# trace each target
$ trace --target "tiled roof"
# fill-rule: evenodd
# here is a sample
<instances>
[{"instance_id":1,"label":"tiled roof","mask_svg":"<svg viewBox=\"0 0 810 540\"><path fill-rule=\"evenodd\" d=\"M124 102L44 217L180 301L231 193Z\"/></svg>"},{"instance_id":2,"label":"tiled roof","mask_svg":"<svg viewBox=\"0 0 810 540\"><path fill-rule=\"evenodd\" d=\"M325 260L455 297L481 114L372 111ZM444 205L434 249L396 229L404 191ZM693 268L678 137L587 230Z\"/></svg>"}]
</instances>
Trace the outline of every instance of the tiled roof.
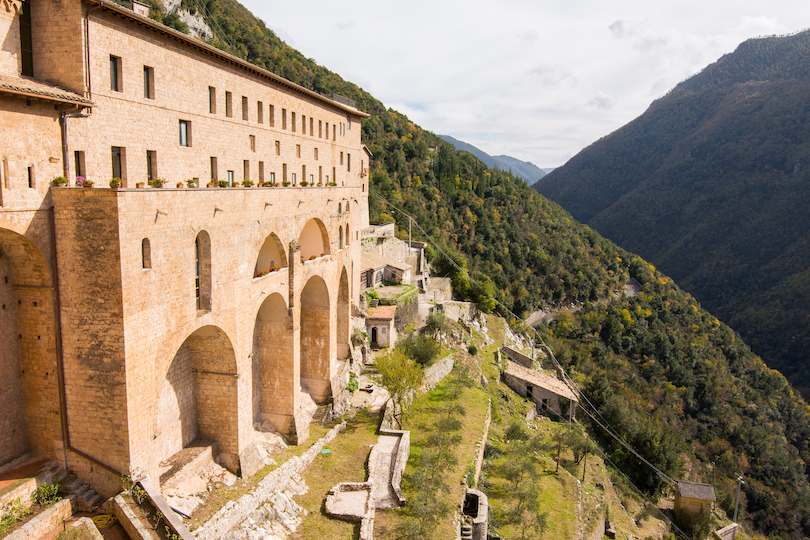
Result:
<instances>
[{"instance_id":1,"label":"tiled roof","mask_svg":"<svg viewBox=\"0 0 810 540\"><path fill-rule=\"evenodd\" d=\"M376 270L388 266L403 271L411 269L411 265L386 257L373 253L361 253L361 272L364 272L368 270Z\"/></svg>"},{"instance_id":2,"label":"tiled roof","mask_svg":"<svg viewBox=\"0 0 810 540\"><path fill-rule=\"evenodd\" d=\"M678 490L681 497L712 501L716 500L714 487L712 485L701 483L685 481L678 481Z\"/></svg>"},{"instance_id":3,"label":"tiled roof","mask_svg":"<svg viewBox=\"0 0 810 540\"><path fill-rule=\"evenodd\" d=\"M559 380L532 369L527 368L511 360L507 360L507 365L506 374L511 375L526 382L530 383L534 386L539 387L576 402L579 402L576 396L565 383Z\"/></svg>"},{"instance_id":4,"label":"tiled roof","mask_svg":"<svg viewBox=\"0 0 810 540\"><path fill-rule=\"evenodd\" d=\"M0 74L0 92L4 92L33 97L37 97L55 101L72 103L89 106L94 106L92 101L80 95L62 88L27 77L13 76L5 74Z\"/></svg>"},{"instance_id":5,"label":"tiled roof","mask_svg":"<svg viewBox=\"0 0 810 540\"><path fill-rule=\"evenodd\" d=\"M390 320L394 318L397 306L393 305L394 306L381 306L375 307L370 309L368 319L379 319Z\"/></svg>"}]
</instances>

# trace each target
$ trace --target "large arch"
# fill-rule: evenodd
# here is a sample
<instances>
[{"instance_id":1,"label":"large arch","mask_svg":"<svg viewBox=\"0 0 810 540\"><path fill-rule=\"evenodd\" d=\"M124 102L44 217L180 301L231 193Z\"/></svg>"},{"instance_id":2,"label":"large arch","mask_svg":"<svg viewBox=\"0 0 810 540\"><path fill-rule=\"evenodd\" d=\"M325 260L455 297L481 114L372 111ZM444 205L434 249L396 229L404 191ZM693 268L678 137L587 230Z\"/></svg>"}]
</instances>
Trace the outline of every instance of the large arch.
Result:
<instances>
[{"instance_id":1,"label":"large arch","mask_svg":"<svg viewBox=\"0 0 810 540\"><path fill-rule=\"evenodd\" d=\"M349 357L350 353L349 347L350 333L350 325L349 321L350 313L350 297L348 279L346 268L343 267L341 274L338 291L337 302L337 318L336 333L337 359L345 359Z\"/></svg>"},{"instance_id":2,"label":"large arch","mask_svg":"<svg viewBox=\"0 0 810 540\"><path fill-rule=\"evenodd\" d=\"M178 349L166 373L160 392L155 420L152 460L153 468L198 439L217 443L221 460L225 466L235 471L238 465L238 407L236 359L231 341L221 329L213 326L207 326L199 329L189 336Z\"/></svg>"},{"instance_id":3,"label":"large arch","mask_svg":"<svg viewBox=\"0 0 810 540\"><path fill-rule=\"evenodd\" d=\"M60 404L57 367L52 285L49 267L40 250L25 236L7 229L0 229L0 467L28 451L41 456L54 457L56 439L61 440L59 417Z\"/></svg>"},{"instance_id":4,"label":"large arch","mask_svg":"<svg viewBox=\"0 0 810 540\"><path fill-rule=\"evenodd\" d=\"M327 403L331 397L330 370L330 347L332 336L332 330L330 326L330 302L328 289L323 279L318 276L313 276L308 281L301 294L300 341L300 378L302 388L311 394L316 403L321 404Z\"/></svg>"},{"instance_id":5,"label":"large arch","mask_svg":"<svg viewBox=\"0 0 810 540\"><path fill-rule=\"evenodd\" d=\"M301 248L301 257L304 261L308 260L312 257L318 257L324 254L330 254L330 246L328 234L324 225L319 219L310 219L305 225L301 232L298 242Z\"/></svg>"},{"instance_id":6,"label":"large arch","mask_svg":"<svg viewBox=\"0 0 810 540\"><path fill-rule=\"evenodd\" d=\"M266 238L259 252L254 270L254 277L260 277L261 272L267 272L276 267L282 268L287 267L287 258L286 258L283 245L277 235L271 233Z\"/></svg>"},{"instance_id":7,"label":"large arch","mask_svg":"<svg viewBox=\"0 0 810 540\"><path fill-rule=\"evenodd\" d=\"M282 295L275 293L264 300L256 316L253 345L253 395L254 419L261 422L269 421L278 432L287 435L294 431L294 417L296 410L298 389L295 383L295 365L293 327L293 322Z\"/></svg>"}]
</instances>

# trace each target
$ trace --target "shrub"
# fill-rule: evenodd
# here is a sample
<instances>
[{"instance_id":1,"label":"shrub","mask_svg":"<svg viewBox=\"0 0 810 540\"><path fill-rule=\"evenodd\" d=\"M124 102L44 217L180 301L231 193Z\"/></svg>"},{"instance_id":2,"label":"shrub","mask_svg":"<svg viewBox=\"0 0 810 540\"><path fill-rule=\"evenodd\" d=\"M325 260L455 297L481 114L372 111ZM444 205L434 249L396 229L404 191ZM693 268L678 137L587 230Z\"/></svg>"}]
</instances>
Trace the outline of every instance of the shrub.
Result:
<instances>
[{"instance_id":1,"label":"shrub","mask_svg":"<svg viewBox=\"0 0 810 540\"><path fill-rule=\"evenodd\" d=\"M50 485L44 484L45 485L38 486L32 495L33 502L42 506L46 506L62 499L62 498L58 493L60 486L59 484Z\"/></svg>"},{"instance_id":2,"label":"shrub","mask_svg":"<svg viewBox=\"0 0 810 540\"><path fill-rule=\"evenodd\" d=\"M469 354L473 356L475 356L478 352L478 350L476 346L474 345L469 345L467 349Z\"/></svg>"},{"instance_id":3,"label":"shrub","mask_svg":"<svg viewBox=\"0 0 810 540\"><path fill-rule=\"evenodd\" d=\"M412 334L400 340L397 346L424 368L433 364L441 351L441 345L436 341L426 336L415 334Z\"/></svg>"}]
</instances>

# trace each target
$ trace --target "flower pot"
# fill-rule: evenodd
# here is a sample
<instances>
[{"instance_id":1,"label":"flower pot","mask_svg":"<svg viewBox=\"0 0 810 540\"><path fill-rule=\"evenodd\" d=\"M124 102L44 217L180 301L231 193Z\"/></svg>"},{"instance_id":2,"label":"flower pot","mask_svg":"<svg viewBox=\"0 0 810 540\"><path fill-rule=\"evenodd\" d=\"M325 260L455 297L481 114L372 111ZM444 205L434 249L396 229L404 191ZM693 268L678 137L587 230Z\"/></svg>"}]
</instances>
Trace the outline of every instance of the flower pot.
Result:
<instances>
[{"instance_id":1,"label":"flower pot","mask_svg":"<svg viewBox=\"0 0 810 540\"><path fill-rule=\"evenodd\" d=\"M84 188L93 188L94 186L93 184L89 184L83 183L82 186Z\"/></svg>"}]
</instances>

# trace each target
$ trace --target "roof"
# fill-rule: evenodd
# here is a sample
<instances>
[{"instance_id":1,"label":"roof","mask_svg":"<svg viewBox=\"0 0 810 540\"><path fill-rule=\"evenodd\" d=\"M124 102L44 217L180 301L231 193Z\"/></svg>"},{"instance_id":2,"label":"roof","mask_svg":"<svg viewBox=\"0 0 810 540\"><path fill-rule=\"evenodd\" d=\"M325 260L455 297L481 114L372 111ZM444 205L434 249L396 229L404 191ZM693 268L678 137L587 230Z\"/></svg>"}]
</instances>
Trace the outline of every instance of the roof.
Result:
<instances>
[{"instance_id":1,"label":"roof","mask_svg":"<svg viewBox=\"0 0 810 540\"><path fill-rule=\"evenodd\" d=\"M390 306L380 306L369 309L369 315L366 319L382 319L389 320L394 319L395 314L397 306L394 305Z\"/></svg>"},{"instance_id":2,"label":"roof","mask_svg":"<svg viewBox=\"0 0 810 540\"><path fill-rule=\"evenodd\" d=\"M533 369L527 368L511 360L507 360L507 367L505 373L519 379L532 384L532 385L549 391L578 403L578 399L576 396L565 383L555 378L551 377Z\"/></svg>"},{"instance_id":3,"label":"roof","mask_svg":"<svg viewBox=\"0 0 810 540\"><path fill-rule=\"evenodd\" d=\"M713 486L708 484L678 480L677 483L680 496L690 498L712 501L716 501L715 491Z\"/></svg>"},{"instance_id":4,"label":"roof","mask_svg":"<svg viewBox=\"0 0 810 540\"><path fill-rule=\"evenodd\" d=\"M191 36L175 30L149 18L140 15L131 10L109 0L87 0L91 3L98 5L104 9L115 13L124 18L130 19L138 23L149 27L163 34L202 51L255 73L299 93L306 95L340 110L354 114L363 118L369 118L369 114L304 87L238 57L225 52Z\"/></svg>"},{"instance_id":5,"label":"roof","mask_svg":"<svg viewBox=\"0 0 810 540\"><path fill-rule=\"evenodd\" d=\"M79 104L79 105L94 106L92 101L80 95L51 84L47 83L28 77L16 76L4 74L0 74L0 92L10 93L30 97L40 98L54 101Z\"/></svg>"},{"instance_id":6,"label":"roof","mask_svg":"<svg viewBox=\"0 0 810 540\"><path fill-rule=\"evenodd\" d=\"M403 271L412 269L411 265L374 253L361 253L361 272L364 272L368 270L376 270L381 268L387 266Z\"/></svg>"}]
</instances>

